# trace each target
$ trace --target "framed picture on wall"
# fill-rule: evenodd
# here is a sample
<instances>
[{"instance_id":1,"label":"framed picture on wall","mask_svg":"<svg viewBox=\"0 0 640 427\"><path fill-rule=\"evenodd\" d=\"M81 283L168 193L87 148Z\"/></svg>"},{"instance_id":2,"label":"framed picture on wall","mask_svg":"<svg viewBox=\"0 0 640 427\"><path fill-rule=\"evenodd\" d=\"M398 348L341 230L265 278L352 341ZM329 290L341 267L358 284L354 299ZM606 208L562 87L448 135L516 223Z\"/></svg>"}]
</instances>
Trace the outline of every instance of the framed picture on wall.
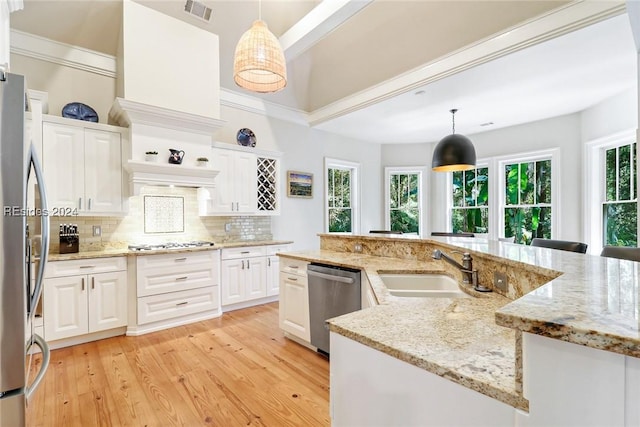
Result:
<instances>
[{"instance_id":1,"label":"framed picture on wall","mask_svg":"<svg viewBox=\"0 0 640 427\"><path fill-rule=\"evenodd\" d=\"M295 171L287 171L287 193L288 197L305 198L312 198L313 188L312 190L313 182L313 174L305 172Z\"/></svg>"}]
</instances>

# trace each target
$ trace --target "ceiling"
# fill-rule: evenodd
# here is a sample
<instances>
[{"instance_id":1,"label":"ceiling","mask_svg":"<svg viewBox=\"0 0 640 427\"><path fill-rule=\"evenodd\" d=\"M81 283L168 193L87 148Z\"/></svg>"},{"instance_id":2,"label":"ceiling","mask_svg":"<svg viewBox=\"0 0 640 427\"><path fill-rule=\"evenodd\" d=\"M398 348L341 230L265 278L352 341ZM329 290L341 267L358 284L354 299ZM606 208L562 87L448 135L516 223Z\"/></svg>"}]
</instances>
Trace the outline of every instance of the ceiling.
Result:
<instances>
[{"instance_id":1,"label":"ceiling","mask_svg":"<svg viewBox=\"0 0 640 427\"><path fill-rule=\"evenodd\" d=\"M450 132L449 108L458 108L457 129L462 133L473 133L579 111L623 90L630 90L636 83L636 56L627 17L623 15L482 65L318 125L317 128L373 142L390 143L435 141ZM563 1L436 1L375 0L364 4L360 10L301 54L288 61L289 86L278 94L256 95L274 103L310 112L411 70L455 50L567 3ZM25 9L10 16L12 28L55 40L113 55L117 52L121 20L121 1L109 0L25 0ZM135 0L143 4L219 35L220 45L221 87L241 91L232 81L233 52L238 39L258 16L258 2L253 0L235 1L203 0L214 12L209 24L184 13L184 0ZM318 5L319 1L291 0L262 0L262 18L277 37L283 35ZM492 126L479 126L486 122L494 122Z\"/></svg>"}]
</instances>

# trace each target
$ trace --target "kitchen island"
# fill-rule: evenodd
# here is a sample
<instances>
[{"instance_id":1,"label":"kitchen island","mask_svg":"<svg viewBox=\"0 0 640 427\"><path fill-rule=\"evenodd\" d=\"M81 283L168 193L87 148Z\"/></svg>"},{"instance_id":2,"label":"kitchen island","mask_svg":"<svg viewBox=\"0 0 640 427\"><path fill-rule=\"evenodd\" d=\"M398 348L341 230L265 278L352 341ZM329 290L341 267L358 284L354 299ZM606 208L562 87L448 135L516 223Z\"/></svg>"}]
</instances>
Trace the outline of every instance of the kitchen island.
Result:
<instances>
[{"instance_id":1,"label":"kitchen island","mask_svg":"<svg viewBox=\"0 0 640 427\"><path fill-rule=\"evenodd\" d=\"M640 360L636 357L638 349L638 263L478 239L444 238L422 240L372 236L339 236L321 235L321 251L285 254L294 258L359 268L365 272L380 305L331 320L332 410L334 425L385 425L389 423L407 425L637 425L640 419L636 403L640 393ZM400 298L389 295L378 275L382 272L409 272L442 271L460 280L462 274L448 264L429 258L434 248L447 252L463 249L471 253L482 284L493 287L493 276L496 271L507 277L508 287L491 293L463 299ZM353 248L361 248L363 253L355 253Z\"/></svg>"}]
</instances>

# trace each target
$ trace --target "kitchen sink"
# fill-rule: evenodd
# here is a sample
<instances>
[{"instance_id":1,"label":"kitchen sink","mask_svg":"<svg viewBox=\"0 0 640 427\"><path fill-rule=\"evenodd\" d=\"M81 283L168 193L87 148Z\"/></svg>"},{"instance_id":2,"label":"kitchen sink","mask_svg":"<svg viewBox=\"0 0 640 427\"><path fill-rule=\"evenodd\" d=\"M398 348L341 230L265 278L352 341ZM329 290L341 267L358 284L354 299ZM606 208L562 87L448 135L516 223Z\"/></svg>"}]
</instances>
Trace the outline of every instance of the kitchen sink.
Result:
<instances>
[{"instance_id":1,"label":"kitchen sink","mask_svg":"<svg viewBox=\"0 0 640 427\"><path fill-rule=\"evenodd\" d=\"M441 274L381 274L379 275L391 295L399 297L419 297L442 298L464 298L471 297L460 289L456 280L448 276Z\"/></svg>"}]
</instances>

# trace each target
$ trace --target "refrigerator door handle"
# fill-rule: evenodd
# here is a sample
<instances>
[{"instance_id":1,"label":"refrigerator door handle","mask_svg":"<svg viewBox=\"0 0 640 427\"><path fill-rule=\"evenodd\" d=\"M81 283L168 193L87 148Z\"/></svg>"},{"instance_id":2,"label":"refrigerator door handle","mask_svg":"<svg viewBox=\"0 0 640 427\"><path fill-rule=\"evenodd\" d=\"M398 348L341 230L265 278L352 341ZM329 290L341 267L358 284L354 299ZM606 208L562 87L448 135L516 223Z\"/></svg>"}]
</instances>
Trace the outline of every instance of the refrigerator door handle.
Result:
<instances>
[{"instance_id":1,"label":"refrigerator door handle","mask_svg":"<svg viewBox=\"0 0 640 427\"><path fill-rule=\"evenodd\" d=\"M40 348L42 353L42 365L40 369L33 382L25 387L25 399L28 401L33 393L38 387L44 376L47 370L50 360L50 349L48 345L44 339L38 335L34 334L28 345L27 352L33 344L34 344Z\"/></svg>"},{"instance_id":2,"label":"refrigerator door handle","mask_svg":"<svg viewBox=\"0 0 640 427\"><path fill-rule=\"evenodd\" d=\"M50 241L50 225L48 213L47 197L41 165L38 158L35 146L32 144L29 151L29 175L30 173L32 164L34 170L40 195L41 209L41 249L39 266L36 274L34 291L31 296L29 307L31 311L28 315L32 318L35 313L35 309L40 298L42 290L44 272L47 261Z\"/></svg>"}]
</instances>

